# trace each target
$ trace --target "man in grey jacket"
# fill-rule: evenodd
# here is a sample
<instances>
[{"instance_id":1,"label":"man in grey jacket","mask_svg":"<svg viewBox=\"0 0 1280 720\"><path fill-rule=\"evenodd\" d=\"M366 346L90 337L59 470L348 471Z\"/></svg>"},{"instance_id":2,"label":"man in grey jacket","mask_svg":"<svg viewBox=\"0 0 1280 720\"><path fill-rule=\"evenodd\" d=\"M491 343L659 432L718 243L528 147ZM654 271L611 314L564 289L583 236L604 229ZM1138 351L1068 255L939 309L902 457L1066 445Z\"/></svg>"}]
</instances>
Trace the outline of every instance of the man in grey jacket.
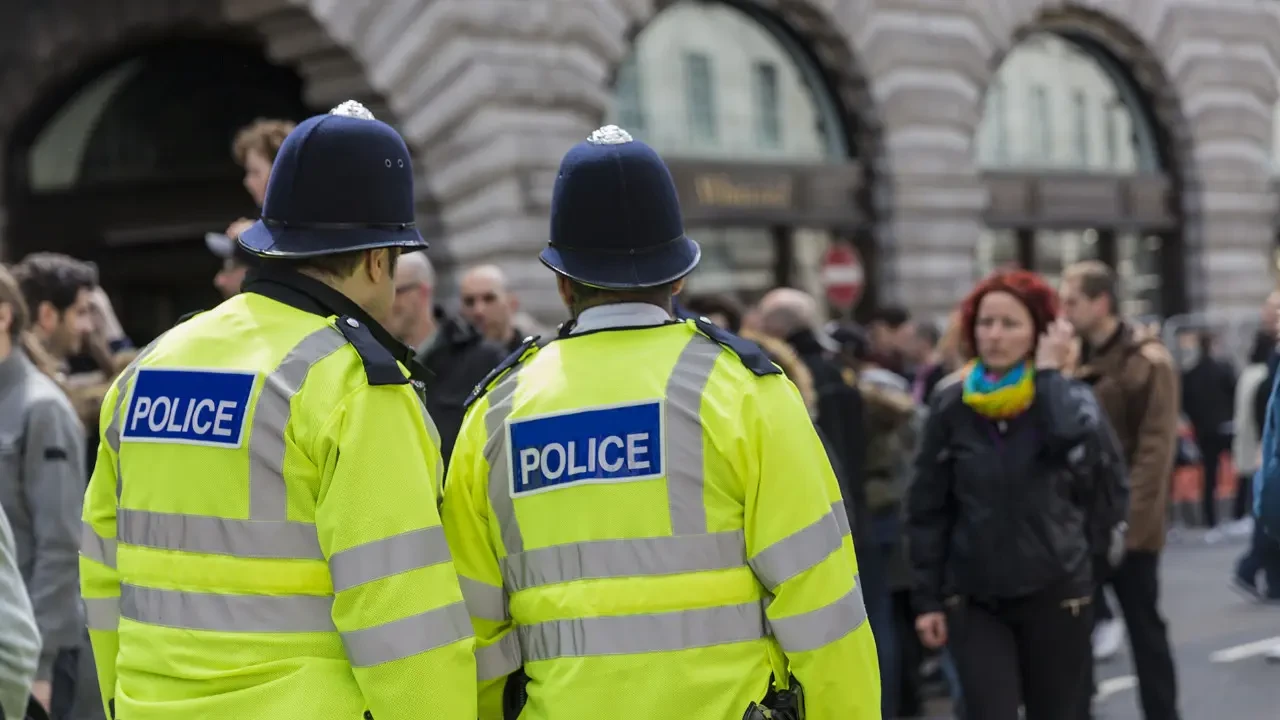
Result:
<instances>
[{"instance_id":1,"label":"man in grey jacket","mask_svg":"<svg viewBox=\"0 0 1280 720\"><path fill-rule=\"evenodd\" d=\"M19 570L13 534L4 513L0 512L0 718L17 719L24 717L36 671L41 648L41 640L30 601Z\"/></svg>"},{"instance_id":2,"label":"man in grey jacket","mask_svg":"<svg viewBox=\"0 0 1280 720\"><path fill-rule=\"evenodd\" d=\"M32 693L55 718L67 717L73 702L78 650L84 626L78 587L78 559L81 507L84 490L84 430L60 384L40 369L50 363L36 340L26 330L29 321L25 303L12 277L0 268L0 505L12 529L19 569L33 607L44 644Z\"/></svg>"}]
</instances>

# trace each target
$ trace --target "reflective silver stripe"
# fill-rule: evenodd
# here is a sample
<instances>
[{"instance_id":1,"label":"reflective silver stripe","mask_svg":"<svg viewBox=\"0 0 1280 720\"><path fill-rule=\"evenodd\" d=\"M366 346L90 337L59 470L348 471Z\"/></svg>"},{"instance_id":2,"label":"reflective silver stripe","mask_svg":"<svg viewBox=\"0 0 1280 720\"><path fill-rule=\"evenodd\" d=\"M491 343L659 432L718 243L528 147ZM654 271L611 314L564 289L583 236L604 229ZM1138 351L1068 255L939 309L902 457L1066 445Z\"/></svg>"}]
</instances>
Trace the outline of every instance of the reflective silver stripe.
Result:
<instances>
[{"instance_id":1,"label":"reflective silver stripe","mask_svg":"<svg viewBox=\"0 0 1280 720\"><path fill-rule=\"evenodd\" d=\"M94 529L87 523L82 523L80 553L85 557L113 569L116 568L117 541L112 538L104 538L98 535Z\"/></svg>"},{"instance_id":2,"label":"reflective silver stripe","mask_svg":"<svg viewBox=\"0 0 1280 720\"><path fill-rule=\"evenodd\" d=\"M447 459L443 455L445 451L439 431L428 411L422 398L418 397L418 403L421 409L421 414L429 436L439 456L436 461L434 469L435 473L433 477L435 485L437 511L443 502L443 490L445 482L445 463Z\"/></svg>"},{"instance_id":3,"label":"reflective silver stripe","mask_svg":"<svg viewBox=\"0 0 1280 720\"><path fill-rule=\"evenodd\" d=\"M861 587L855 577L855 587L850 592L834 602L816 610L780 619L769 619L772 633L784 651L788 653L804 652L820 648L853 632L867 620Z\"/></svg>"},{"instance_id":4,"label":"reflective silver stripe","mask_svg":"<svg viewBox=\"0 0 1280 720\"><path fill-rule=\"evenodd\" d=\"M546 622L517 628L525 663L564 657L634 654L683 650L756 640L766 636L763 608L758 601L744 604L664 613L582 618Z\"/></svg>"},{"instance_id":5,"label":"reflective silver stripe","mask_svg":"<svg viewBox=\"0 0 1280 720\"><path fill-rule=\"evenodd\" d=\"M846 508L843 502L838 501L831 504L833 514L839 527L841 537L851 534L851 527Z\"/></svg>"},{"instance_id":6,"label":"reflective silver stripe","mask_svg":"<svg viewBox=\"0 0 1280 720\"><path fill-rule=\"evenodd\" d=\"M673 536L705 534L707 527L704 492L703 432L701 418L701 398L717 359L723 350L719 344L700 334L695 334L682 350L668 380L664 408L664 419L666 443L666 476L669 509Z\"/></svg>"},{"instance_id":7,"label":"reflective silver stripe","mask_svg":"<svg viewBox=\"0 0 1280 720\"><path fill-rule=\"evenodd\" d=\"M286 429L290 418L292 398L300 389L311 367L347 344L347 340L336 328L326 326L310 334L289 351L277 367L265 379L255 407L249 446L250 464L249 487L249 519L283 521L287 519L287 499L283 471Z\"/></svg>"},{"instance_id":8,"label":"reflective silver stripe","mask_svg":"<svg viewBox=\"0 0 1280 720\"><path fill-rule=\"evenodd\" d=\"M205 516L154 512L120 508L117 517L118 538L125 544L153 548L249 558L324 560L315 526L309 523L281 521L245 520Z\"/></svg>"},{"instance_id":9,"label":"reflective silver stripe","mask_svg":"<svg viewBox=\"0 0 1280 720\"><path fill-rule=\"evenodd\" d=\"M447 562L451 560L443 529L440 525L404 533L353 547L334 554L329 560L330 572L335 593L390 576Z\"/></svg>"},{"instance_id":10,"label":"reflective silver stripe","mask_svg":"<svg viewBox=\"0 0 1280 720\"><path fill-rule=\"evenodd\" d=\"M84 604L86 621L89 630L117 632L120 614L120 602L118 597L111 597L107 598L84 598Z\"/></svg>"},{"instance_id":11,"label":"reflective silver stripe","mask_svg":"<svg viewBox=\"0 0 1280 720\"><path fill-rule=\"evenodd\" d=\"M120 432L121 424L121 415L126 395L130 393L129 383L137 371L140 364L157 346L166 334L162 334L142 349L121 373L116 382L117 395L114 405L111 418L104 434L103 439L115 454L116 488L116 498L118 503L121 497L123 484L122 478L120 452L121 448Z\"/></svg>"},{"instance_id":12,"label":"reflective silver stripe","mask_svg":"<svg viewBox=\"0 0 1280 720\"><path fill-rule=\"evenodd\" d=\"M744 534L740 530L713 534L588 541L541 548L501 558L505 585L511 593L534 587L582 579L641 576L654 576L742 567L746 565Z\"/></svg>"},{"instance_id":13,"label":"reflective silver stripe","mask_svg":"<svg viewBox=\"0 0 1280 720\"><path fill-rule=\"evenodd\" d=\"M506 440L507 436L506 422L510 414L521 367L517 367L502 379L488 394L489 406L484 417L487 436L484 455L490 466L488 494L500 531L506 553L510 555L522 552L524 548L522 535L516 518L514 506L509 490L510 478L510 459Z\"/></svg>"},{"instance_id":14,"label":"reflective silver stripe","mask_svg":"<svg viewBox=\"0 0 1280 720\"><path fill-rule=\"evenodd\" d=\"M370 628L340 633L352 667L369 667L406 658L460 641L472 636L472 628L464 604L459 602Z\"/></svg>"},{"instance_id":15,"label":"reflective silver stripe","mask_svg":"<svg viewBox=\"0 0 1280 720\"><path fill-rule=\"evenodd\" d=\"M508 604L506 588L497 587L459 575L460 586L469 612L471 617L498 622L504 622L510 618Z\"/></svg>"},{"instance_id":16,"label":"reflective silver stripe","mask_svg":"<svg viewBox=\"0 0 1280 720\"><path fill-rule=\"evenodd\" d=\"M765 548L751 558L749 562L758 579L771 591L787 580L817 565L841 547L842 540L836 515L829 511L817 521Z\"/></svg>"},{"instance_id":17,"label":"reflective silver stripe","mask_svg":"<svg viewBox=\"0 0 1280 720\"><path fill-rule=\"evenodd\" d=\"M476 651L477 675L477 682L484 682L509 675L519 669L523 664L517 633L512 631L504 635L498 642L486 647L477 647Z\"/></svg>"},{"instance_id":18,"label":"reflective silver stripe","mask_svg":"<svg viewBox=\"0 0 1280 720\"><path fill-rule=\"evenodd\" d=\"M291 595L240 595L201 593L138 587L130 585L121 585L121 617L139 622L182 629L253 633L335 632L331 615L333 596Z\"/></svg>"}]
</instances>

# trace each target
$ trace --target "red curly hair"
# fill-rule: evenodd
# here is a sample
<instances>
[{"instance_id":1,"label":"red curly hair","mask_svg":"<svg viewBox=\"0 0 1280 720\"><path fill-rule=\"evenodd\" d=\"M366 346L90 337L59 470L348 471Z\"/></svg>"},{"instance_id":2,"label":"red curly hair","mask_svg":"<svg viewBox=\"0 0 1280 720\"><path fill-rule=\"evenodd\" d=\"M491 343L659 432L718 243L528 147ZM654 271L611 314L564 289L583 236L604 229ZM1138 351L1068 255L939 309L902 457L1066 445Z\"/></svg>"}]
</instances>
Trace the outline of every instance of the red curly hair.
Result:
<instances>
[{"instance_id":1,"label":"red curly hair","mask_svg":"<svg viewBox=\"0 0 1280 720\"><path fill-rule=\"evenodd\" d=\"M961 337L965 346L963 350L965 357L973 357L976 353L975 329L979 306L984 296L992 292L1005 292L1015 297L1028 309L1033 321L1035 343L1058 316L1058 300L1056 291L1037 273L1019 269L997 271L978 283L960 305L960 323Z\"/></svg>"}]
</instances>

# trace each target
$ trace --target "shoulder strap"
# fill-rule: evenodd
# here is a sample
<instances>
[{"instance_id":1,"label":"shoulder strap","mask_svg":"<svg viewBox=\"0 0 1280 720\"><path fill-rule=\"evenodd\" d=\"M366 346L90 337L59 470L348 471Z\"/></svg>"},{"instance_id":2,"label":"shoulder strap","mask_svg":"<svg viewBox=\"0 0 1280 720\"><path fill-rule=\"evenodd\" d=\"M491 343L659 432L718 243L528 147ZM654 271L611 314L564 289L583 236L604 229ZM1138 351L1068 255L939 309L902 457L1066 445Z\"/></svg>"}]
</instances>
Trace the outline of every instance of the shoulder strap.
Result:
<instances>
[{"instance_id":1,"label":"shoulder strap","mask_svg":"<svg viewBox=\"0 0 1280 720\"><path fill-rule=\"evenodd\" d=\"M774 374L782 374L782 370L772 362L763 349L757 344L726 331L708 320L700 317L691 317L686 320L693 323L699 332L734 353L745 367L758 377Z\"/></svg>"},{"instance_id":2,"label":"shoulder strap","mask_svg":"<svg viewBox=\"0 0 1280 720\"><path fill-rule=\"evenodd\" d=\"M401 370L397 360L387 348L377 341L370 329L354 318L347 316L337 318L336 327L356 350L361 359L370 386L408 384L409 382Z\"/></svg>"},{"instance_id":3,"label":"shoulder strap","mask_svg":"<svg viewBox=\"0 0 1280 720\"><path fill-rule=\"evenodd\" d=\"M540 350L539 341L541 336L528 336L521 345L502 362L492 370L478 383L464 403L464 411L468 409L491 389L502 376L535 354Z\"/></svg>"},{"instance_id":4,"label":"shoulder strap","mask_svg":"<svg viewBox=\"0 0 1280 720\"><path fill-rule=\"evenodd\" d=\"M182 324L196 316L207 311L203 310L197 310L185 314L179 317L175 323L174 322L174 327Z\"/></svg>"}]
</instances>

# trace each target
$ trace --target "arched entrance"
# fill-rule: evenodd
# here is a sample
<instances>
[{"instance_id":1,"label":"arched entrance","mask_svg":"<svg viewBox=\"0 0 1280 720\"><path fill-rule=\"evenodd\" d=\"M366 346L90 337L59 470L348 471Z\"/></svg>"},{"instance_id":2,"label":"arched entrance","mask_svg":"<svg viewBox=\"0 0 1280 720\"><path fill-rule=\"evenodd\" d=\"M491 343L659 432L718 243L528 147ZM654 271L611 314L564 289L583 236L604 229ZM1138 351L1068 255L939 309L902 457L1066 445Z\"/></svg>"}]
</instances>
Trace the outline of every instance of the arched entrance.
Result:
<instances>
[{"instance_id":1,"label":"arched entrance","mask_svg":"<svg viewBox=\"0 0 1280 720\"><path fill-rule=\"evenodd\" d=\"M219 299L209 282L220 261L208 253L202 241L205 232L222 230L238 216L255 217L257 209L241 185L241 173L230 152L235 132L258 117L301 119L312 113L303 100L302 82L295 72L266 61L259 46L202 35L127 48L99 60L43 96L10 136L6 156L7 254L12 261L36 250L58 251L95 262L127 332L139 342L155 335L183 313L211 305Z\"/></svg>"},{"instance_id":2,"label":"arched entrance","mask_svg":"<svg viewBox=\"0 0 1280 720\"><path fill-rule=\"evenodd\" d=\"M616 71L613 101L605 118L652 145L667 161L679 189L687 230L703 247L702 263L689 279L689 293L728 293L750 303L773 286L790 285L823 297L819 264L832 242L850 242L858 248L868 269L876 263L875 222L881 213L867 173L879 151L870 116L852 118L843 99L857 97L862 107L869 107L869 98L854 72L846 49L823 47L822 56L845 65L835 72L814 53L815 39L799 34L785 15L775 15L750 2L683 0L666 4L636 36L631 51ZM873 305L875 272L868 272L862 310ZM806 12L802 3L776 3L782 11Z\"/></svg>"},{"instance_id":3,"label":"arched entrance","mask_svg":"<svg viewBox=\"0 0 1280 720\"><path fill-rule=\"evenodd\" d=\"M977 268L981 274L1008 263L1030 268L1054 280L1065 266L1084 259L1100 259L1116 269L1121 279L1123 313L1130 315L1169 316L1186 308L1179 206L1171 151L1145 94L1126 69L1103 45L1083 33L1065 31L1029 33L1006 57L986 93L984 113L975 145L977 160L990 195L985 231L977 246Z\"/></svg>"}]
</instances>

